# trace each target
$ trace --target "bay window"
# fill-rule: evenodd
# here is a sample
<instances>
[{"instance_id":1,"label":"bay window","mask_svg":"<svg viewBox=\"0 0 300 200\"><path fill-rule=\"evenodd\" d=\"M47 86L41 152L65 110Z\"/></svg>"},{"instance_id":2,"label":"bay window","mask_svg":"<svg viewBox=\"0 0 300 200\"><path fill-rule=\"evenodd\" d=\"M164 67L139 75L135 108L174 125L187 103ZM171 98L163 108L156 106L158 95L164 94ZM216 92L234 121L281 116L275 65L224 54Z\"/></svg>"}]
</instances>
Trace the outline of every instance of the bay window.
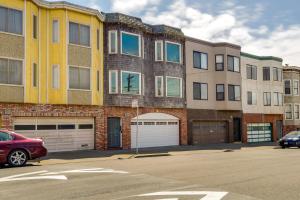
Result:
<instances>
[{"instance_id":1,"label":"bay window","mask_svg":"<svg viewBox=\"0 0 300 200\"><path fill-rule=\"evenodd\" d=\"M166 61L169 62L177 63L181 63L181 45L177 43L170 42L166 42L165 48L166 54Z\"/></svg>"},{"instance_id":2,"label":"bay window","mask_svg":"<svg viewBox=\"0 0 300 200\"><path fill-rule=\"evenodd\" d=\"M121 32L121 52L122 54L134 56L141 57L141 36L136 34L124 32Z\"/></svg>"},{"instance_id":3,"label":"bay window","mask_svg":"<svg viewBox=\"0 0 300 200\"><path fill-rule=\"evenodd\" d=\"M215 65L216 71L223 71L224 69L224 55L216 55L215 58Z\"/></svg>"},{"instance_id":4,"label":"bay window","mask_svg":"<svg viewBox=\"0 0 300 200\"><path fill-rule=\"evenodd\" d=\"M239 85L228 85L228 97L229 101L240 101L241 99L241 90Z\"/></svg>"},{"instance_id":5,"label":"bay window","mask_svg":"<svg viewBox=\"0 0 300 200\"><path fill-rule=\"evenodd\" d=\"M116 70L110 70L109 73L109 92L110 94L114 94L118 93L118 71Z\"/></svg>"},{"instance_id":6,"label":"bay window","mask_svg":"<svg viewBox=\"0 0 300 200\"><path fill-rule=\"evenodd\" d=\"M227 60L228 67L228 71L236 72L240 72L240 59L239 57L231 56L228 55Z\"/></svg>"},{"instance_id":7,"label":"bay window","mask_svg":"<svg viewBox=\"0 0 300 200\"><path fill-rule=\"evenodd\" d=\"M5 59L0 58L0 84L23 85L23 66L22 61L17 60Z\"/></svg>"},{"instance_id":8,"label":"bay window","mask_svg":"<svg viewBox=\"0 0 300 200\"><path fill-rule=\"evenodd\" d=\"M69 22L69 42L72 44L80 45L85 46L90 46L90 28L88 25L84 25L72 22Z\"/></svg>"},{"instance_id":9,"label":"bay window","mask_svg":"<svg viewBox=\"0 0 300 200\"><path fill-rule=\"evenodd\" d=\"M285 91L285 95L291 95L292 94L291 91L291 80L286 80L284 81Z\"/></svg>"},{"instance_id":10,"label":"bay window","mask_svg":"<svg viewBox=\"0 0 300 200\"><path fill-rule=\"evenodd\" d=\"M89 68L79 67L70 66L69 69L69 88L72 89L90 90L90 70Z\"/></svg>"},{"instance_id":11,"label":"bay window","mask_svg":"<svg viewBox=\"0 0 300 200\"><path fill-rule=\"evenodd\" d=\"M141 93L141 75L140 73L132 72L122 71L121 74L121 81L122 87L121 85L122 93L123 94L140 95Z\"/></svg>"},{"instance_id":12,"label":"bay window","mask_svg":"<svg viewBox=\"0 0 300 200\"><path fill-rule=\"evenodd\" d=\"M166 77L166 93L167 97L174 97L181 98L182 96L182 80L181 78L173 77Z\"/></svg>"}]
</instances>

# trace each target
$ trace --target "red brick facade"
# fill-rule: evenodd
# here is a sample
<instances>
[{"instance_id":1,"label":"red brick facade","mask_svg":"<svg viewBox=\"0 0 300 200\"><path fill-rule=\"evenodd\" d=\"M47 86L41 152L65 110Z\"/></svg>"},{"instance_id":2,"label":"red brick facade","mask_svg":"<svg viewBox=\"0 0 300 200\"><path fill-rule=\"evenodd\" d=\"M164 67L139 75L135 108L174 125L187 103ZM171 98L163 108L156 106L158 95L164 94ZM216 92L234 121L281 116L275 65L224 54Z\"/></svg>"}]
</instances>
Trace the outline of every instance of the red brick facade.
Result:
<instances>
[{"instance_id":1,"label":"red brick facade","mask_svg":"<svg viewBox=\"0 0 300 200\"><path fill-rule=\"evenodd\" d=\"M289 132L294 131L300 130L300 125L284 125L284 127L283 131L284 135L288 134Z\"/></svg>"},{"instance_id":2,"label":"red brick facade","mask_svg":"<svg viewBox=\"0 0 300 200\"><path fill-rule=\"evenodd\" d=\"M277 114L243 114L242 133L242 141L243 143L247 143L247 124L250 123L271 123L272 125L272 134L273 132L272 139L273 141L277 141L279 139L278 137L278 133L276 125L277 120L278 121L283 121L283 115Z\"/></svg>"},{"instance_id":3,"label":"red brick facade","mask_svg":"<svg viewBox=\"0 0 300 200\"><path fill-rule=\"evenodd\" d=\"M121 118L122 128L122 143L123 149L130 149L131 143L131 122L132 118L136 117L136 109L129 107L107 107L105 108L104 109L104 121L105 127L104 126L105 135L105 139L103 140L107 141L107 118L110 117L117 117ZM139 111L139 115L147 113L157 112L169 114L179 118L180 122L180 145L187 145L187 116L186 111L185 109L167 108L140 108ZM107 144L106 142L105 147L107 150Z\"/></svg>"}]
</instances>

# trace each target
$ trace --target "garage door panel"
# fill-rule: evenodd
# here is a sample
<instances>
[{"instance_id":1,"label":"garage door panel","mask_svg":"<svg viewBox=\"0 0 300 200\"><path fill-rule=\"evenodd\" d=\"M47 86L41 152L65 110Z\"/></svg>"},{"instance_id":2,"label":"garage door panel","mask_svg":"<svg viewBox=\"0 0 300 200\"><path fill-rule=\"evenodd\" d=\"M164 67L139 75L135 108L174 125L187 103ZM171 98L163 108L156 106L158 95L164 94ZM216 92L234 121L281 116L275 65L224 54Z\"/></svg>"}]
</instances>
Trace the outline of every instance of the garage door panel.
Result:
<instances>
[{"instance_id":1,"label":"garage door panel","mask_svg":"<svg viewBox=\"0 0 300 200\"><path fill-rule=\"evenodd\" d=\"M247 125L247 139L249 143L262 142L271 142L272 140L272 124L270 123L250 123L248 124Z\"/></svg>"}]
</instances>

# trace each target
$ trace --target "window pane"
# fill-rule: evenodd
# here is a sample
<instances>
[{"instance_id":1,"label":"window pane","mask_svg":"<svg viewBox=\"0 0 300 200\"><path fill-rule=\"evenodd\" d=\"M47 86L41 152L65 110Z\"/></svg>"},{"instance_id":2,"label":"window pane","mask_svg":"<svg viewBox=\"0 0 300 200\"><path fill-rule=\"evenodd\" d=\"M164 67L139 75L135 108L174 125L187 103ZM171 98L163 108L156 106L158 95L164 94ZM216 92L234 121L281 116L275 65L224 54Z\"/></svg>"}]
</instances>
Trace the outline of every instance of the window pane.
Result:
<instances>
[{"instance_id":1,"label":"window pane","mask_svg":"<svg viewBox=\"0 0 300 200\"><path fill-rule=\"evenodd\" d=\"M22 85L22 61L10 60L9 61L9 84L20 85Z\"/></svg>"},{"instance_id":2,"label":"window pane","mask_svg":"<svg viewBox=\"0 0 300 200\"><path fill-rule=\"evenodd\" d=\"M235 100L234 87L233 85L229 85L228 88L228 97L230 101L234 101Z\"/></svg>"},{"instance_id":3,"label":"window pane","mask_svg":"<svg viewBox=\"0 0 300 200\"><path fill-rule=\"evenodd\" d=\"M53 38L52 39L53 43L57 43L58 42L59 32L59 25L58 20L53 20L53 28L52 26L53 30L52 35Z\"/></svg>"},{"instance_id":4,"label":"window pane","mask_svg":"<svg viewBox=\"0 0 300 200\"><path fill-rule=\"evenodd\" d=\"M241 86L235 86L234 88L235 92L234 90L235 94L235 100L237 101L241 100L240 87Z\"/></svg>"},{"instance_id":5,"label":"window pane","mask_svg":"<svg viewBox=\"0 0 300 200\"><path fill-rule=\"evenodd\" d=\"M193 96L194 100L200 100L201 98L201 84L199 83L195 83L194 81L193 86Z\"/></svg>"},{"instance_id":6,"label":"window pane","mask_svg":"<svg viewBox=\"0 0 300 200\"><path fill-rule=\"evenodd\" d=\"M223 62L224 58L223 55L217 55L216 58L216 63L224 63L224 60Z\"/></svg>"},{"instance_id":7,"label":"window pane","mask_svg":"<svg viewBox=\"0 0 300 200\"><path fill-rule=\"evenodd\" d=\"M116 93L117 91L117 72L115 71L110 71L110 87L109 85L110 89L110 93Z\"/></svg>"},{"instance_id":8,"label":"window pane","mask_svg":"<svg viewBox=\"0 0 300 200\"><path fill-rule=\"evenodd\" d=\"M171 62L180 63L180 45L171 43L166 43L167 59L167 61Z\"/></svg>"},{"instance_id":9,"label":"window pane","mask_svg":"<svg viewBox=\"0 0 300 200\"><path fill-rule=\"evenodd\" d=\"M208 55L204 53L202 53L201 56L201 68L203 69L207 69L208 67Z\"/></svg>"},{"instance_id":10,"label":"window pane","mask_svg":"<svg viewBox=\"0 0 300 200\"><path fill-rule=\"evenodd\" d=\"M33 38L37 38L37 22L38 24L37 20L37 16L33 15Z\"/></svg>"},{"instance_id":11,"label":"window pane","mask_svg":"<svg viewBox=\"0 0 300 200\"><path fill-rule=\"evenodd\" d=\"M203 100L207 100L208 98L208 85L206 84L201 84L201 99Z\"/></svg>"},{"instance_id":12,"label":"window pane","mask_svg":"<svg viewBox=\"0 0 300 200\"><path fill-rule=\"evenodd\" d=\"M246 71L247 75L247 79L252 79L252 67L248 65L247 64Z\"/></svg>"},{"instance_id":13,"label":"window pane","mask_svg":"<svg viewBox=\"0 0 300 200\"><path fill-rule=\"evenodd\" d=\"M131 94L136 95L140 94L140 75L135 73L126 72L122 72L122 93L125 94Z\"/></svg>"},{"instance_id":14,"label":"window pane","mask_svg":"<svg viewBox=\"0 0 300 200\"><path fill-rule=\"evenodd\" d=\"M80 25L80 45L89 46L90 46L90 27L85 25Z\"/></svg>"},{"instance_id":15,"label":"window pane","mask_svg":"<svg viewBox=\"0 0 300 200\"><path fill-rule=\"evenodd\" d=\"M110 48L110 53L116 53L117 51L117 46L116 48L117 40L116 42L117 38L117 34L116 31L111 31L109 32L110 36L109 35L110 40L109 42L110 42L109 46L110 44L109 50Z\"/></svg>"},{"instance_id":16,"label":"window pane","mask_svg":"<svg viewBox=\"0 0 300 200\"><path fill-rule=\"evenodd\" d=\"M291 82L288 80L286 80L285 83L285 94L291 94Z\"/></svg>"},{"instance_id":17,"label":"window pane","mask_svg":"<svg viewBox=\"0 0 300 200\"><path fill-rule=\"evenodd\" d=\"M0 59L0 83L4 84L8 84L8 60L6 59Z\"/></svg>"},{"instance_id":18,"label":"window pane","mask_svg":"<svg viewBox=\"0 0 300 200\"><path fill-rule=\"evenodd\" d=\"M100 47L100 33L98 28L97 30L97 47L98 51Z\"/></svg>"},{"instance_id":19,"label":"window pane","mask_svg":"<svg viewBox=\"0 0 300 200\"><path fill-rule=\"evenodd\" d=\"M38 73L37 64L34 63L33 66L33 87L37 87L37 83L38 81L37 82L38 77Z\"/></svg>"},{"instance_id":20,"label":"window pane","mask_svg":"<svg viewBox=\"0 0 300 200\"><path fill-rule=\"evenodd\" d=\"M69 25L69 42L73 44L79 44L79 25L75 23L70 22Z\"/></svg>"},{"instance_id":21,"label":"window pane","mask_svg":"<svg viewBox=\"0 0 300 200\"><path fill-rule=\"evenodd\" d=\"M299 81L294 81L293 88L294 86L294 95L297 95L295 96L299 95Z\"/></svg>"},{"instance_id":22,"label":"window pane","mask_svg":"<svg viewBox=\"0 0 300 200\"><path fill-rule=\"evenodd\" d=\"M80 68L79 72L80 88L78 89L84 89L89 90L90 88L90 69L84 68Z\"/></svg>"},{"instance_id":23,"label":"window pane","mask_svg":"<svg viewBox=\"0 0 300 200\"><path fill-rule=\"evenodd\" d=\"M11 9L8 9L8 32L19 34L22 34L22 12L20 11L15 10Z\"/></svg>"},{"instance_id":24,"label":"window pane","mask_svg":"<svg viewBox=\"0 0 300 200\"><path fill-rule=\"evenodd\" d=\"M56 89L60 88L59 87L59 66L57 65L53 65L52 72L52 87Z\"/></svg>"},{"instance_id":25,"label":"window pane","mask_svg":"<svg viewBox=\"0 0 300 200\"><path fill-rule=\"evenodd\" d=\"M217 85L217 90L216 88L217 92L216 90L217 94L216 100L217 99L218 100L224 100L225 97L224 92L225 94L224 88L225 90L224 85Z\"/></svg>"},{"instance_id":26,"label":"window pane","mask_svg":"<svg viewBox=\"0 0 300 200\"><path fill-rule=\"evenodd\" d=\"M172 78L168 77L167 80L167 96L170 97L181 97L181 80L178 78Z\"/></svg>"},{"instance_id":27,"label":"window pane","mask_svg":"<svg viewBox=\"0 0 300 200\"><path fill-rule=\"evenodd\" d=\"M257 96L255 92L252 92L252 104L255 105L257 104Z\"/></svg>"},{"instance_id":28,"label":"window pane","mask_svg":"<svg viewBox=\"0 0 300 200\"><path fill-rule=\"evenodd\" d=\"M279 93L275 92L274 95L274 105L277 106L279 105Z\"/></svg>"},{"instance_id":29,"label":"window pane","mask_svg":"<svg viewBox=\"0 0 300 200\"><path fill-rule=\"evenodd\" d=\"M194 68L201 68L201 54L199 52L195 52L194 50L193 54L193 58Z\"/></svg>"},{"instance_id":30,"label":"window pane","mask_svg":"<svg viewBox=\"0 0 300 200\"><path fill-rule=\"evenodd\" d=\"M163 96L163 78L161 77L156 77L156 96Z\"/></svg>"},{"instance_id":31,"label":"window pane","mask_svg":"<svg viewBox=\"0 0 300 200\"><path fill-rule=\"evenodd\" d=\"M228 70L230 71L234 71L234 58L232 56L228 56L227 61L228 59L227 63L228 61Z\"/></svg>"},{"instance_id":32,"label":"window pane","mask_svg":"<svg viewBox=\"0 0 300 200\"><path fill-rule=\"evenodd\" d=\"M69 70L69 88L73 89L77 89L81 88L79 86L79 69L75 67L70 67Z\"/></svg>"},{"instance_id":33,"label":"window pane","mask_svg":"<svg viewBox=\"0 0 300 200\"><path fill-rule=\"evenodd\" d=\"M235 72L239 72L240 70L240 59L238 57L234 57L234 70Z\"/></svg>"},{"instance_id":34,"label":"window pane","mask_svg":"<svg viewBox=\"0 0 300 200\"><path fill-rule=\"evenodd\" d=\"M1 132L0 133L0 141L8 141L12 140L12 138L9 134Z\"/></svg>"},{"instance_id":35,"label":"window pane","mask_svg":"<svg viewBox=\"0 0 300 200\"><path fill-rule=\"evenodd\" d=\"M256 66L252 66L252 78L253 80L257 80L257 67Z\"/></svg>"},{"instance_id":36,"label":"window pane","mask_svg":"<svg viewBox=\"0 0 300 200\"><path fill-rule=\"evenodd\" d=\"M128 34L124 33L122 33L122 53L124 54L136 56L140 56L139 41L139 36L135 35Z\"/></svg>"},{"instance_id":37,"label":"window pane","mask_svg":"<svg viewBox=\"0 0 300 200\"><path fill-rule=\"evenodd\" d=\"M263 80L270 80L270 68L268 67L264 67L263 70Z\"/></svg>"},{"instance_id":38,"label":"window pane","mask_svg":"<svg viewBox=\"0 0 300 200\"><path fill-rule=\"evenodd\" d=\"M157 41L156 44L156 60L159 61L163 60L162 55L162 42L161 41Z\"/></svg>"},{"instance_id":39,"label":"window pane","mask_svg":"<svg viewBox=\"0 0 300 200\"><path fill-rule=\"evenodd\" d=\"M252 92L247 92L247 103L248 105L252 105Z\"/></svg>"},{"instance_id":40,"label":"window pane","mask_svg":"<svg viewBox=\"0 0 300 200\"><path fill-rule=\"evenodd\" d=\"M7 15L8 9L6 8L0 7L0 31L6 32L7 30L6 26L7 22Z\"/></svg>"}]
</instances>

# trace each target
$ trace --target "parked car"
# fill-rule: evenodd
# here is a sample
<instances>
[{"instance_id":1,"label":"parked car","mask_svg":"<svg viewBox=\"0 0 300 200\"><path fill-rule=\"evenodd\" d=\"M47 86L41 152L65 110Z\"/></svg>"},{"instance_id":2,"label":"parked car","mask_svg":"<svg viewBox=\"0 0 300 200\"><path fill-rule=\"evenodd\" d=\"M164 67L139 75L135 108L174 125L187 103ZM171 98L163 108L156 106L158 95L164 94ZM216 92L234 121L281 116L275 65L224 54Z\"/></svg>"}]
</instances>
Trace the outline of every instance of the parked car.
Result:
<instances>
[{"instance_id":1,"label":"parked car","mask_svg":"<svg viewBox=\"0 0 300 200\"><path fill-rule=\"evenodd\" d=\"M296 147L300 148L300 131L294 131L292 132L291 132L286 135L279 140L279 145L283 148Z\"/></svg>"},{"instance_id":2,"label":"parked car","mask_svg":"<svg viewBox=\"0 0 300 200\"><path fill-rule=\"evenodd\" d=\"M0 131L0 165L8 164L13 167L17 167L24 166L27 162L29 160L33 160L47 155L47 150L44 146L44 142L40 139L35 139L27 138L21 135L11 131L1 130Z\"/></svg>"}]
</instances>

